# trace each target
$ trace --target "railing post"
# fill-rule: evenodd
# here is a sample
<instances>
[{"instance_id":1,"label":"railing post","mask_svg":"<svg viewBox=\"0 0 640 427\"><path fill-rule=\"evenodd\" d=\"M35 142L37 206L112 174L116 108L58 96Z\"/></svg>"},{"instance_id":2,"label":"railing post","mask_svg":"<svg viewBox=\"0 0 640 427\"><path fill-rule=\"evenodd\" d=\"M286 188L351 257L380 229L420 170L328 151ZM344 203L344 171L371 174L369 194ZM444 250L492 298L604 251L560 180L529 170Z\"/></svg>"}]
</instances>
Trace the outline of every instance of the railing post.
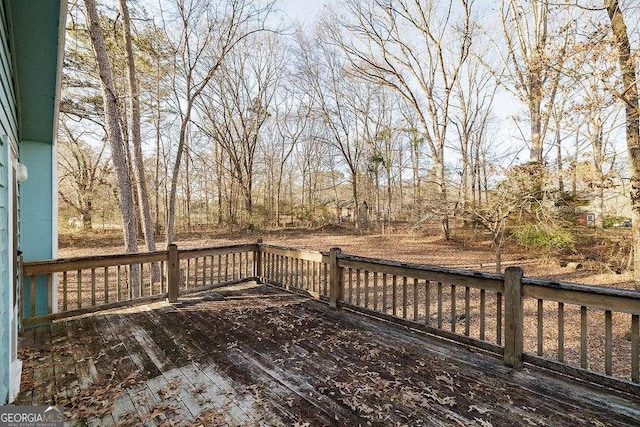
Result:
<instances>
[{"instance_id":1,"label":"railing post","mask_svg":"<svg viewBox=\"0 0 640 427\"><path fill-rule=\"evenodd\" d=\"M504 365L518 369L522 367L523 339L523 311L522 284L523 270L519 267L508 267L505 272L504 279L505 322L505 332Z\"/></svg>"},{"instance_id":2,"label":"railing post","mask_svg":"<svg viewBox=\"0 0 640 427\"><path fill-rule=\"evenodd\" d=\"M256 244L256 248L254 252L254 275L257 281L261 282L262 274L262 268L263 270L262 264L261 245L263 242L263 238L258 238Z\"/></svg>"},{"instance_id":3,"label":"railing post","mask_svg":"<svg viewBox=\"0 0 640 427\"><path fill-rule=\"evenodd\" d=\"M179 293L180 278L179 259L177 244L170 244L168 247L167 276L168 293L167 297L168 303L173 303L177 301Z\"/></svg>"},{"instance_id":4,"label":"railing post","mask_svg":"<svg viewBox=\"0 0 640 427\"><path fill-rule=\"evenodd\" d=\"M341 248L330 248L330 259L329 263L330 277L329 304L331 308L337 308L337 302L342 298L343 276L342 268L338 266L338 256L341 252Z\"/></svg>"}]
</instances>

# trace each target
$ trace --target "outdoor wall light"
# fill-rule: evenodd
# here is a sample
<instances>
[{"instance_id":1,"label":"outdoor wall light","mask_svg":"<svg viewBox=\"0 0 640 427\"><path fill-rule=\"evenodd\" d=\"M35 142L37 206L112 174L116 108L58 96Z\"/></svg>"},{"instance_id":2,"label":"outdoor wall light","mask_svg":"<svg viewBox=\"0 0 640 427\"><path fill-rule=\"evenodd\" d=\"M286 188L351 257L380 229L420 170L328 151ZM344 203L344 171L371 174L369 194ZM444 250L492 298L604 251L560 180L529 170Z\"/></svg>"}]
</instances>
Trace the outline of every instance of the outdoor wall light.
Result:
<instances>
[{"instance_id":1,"label":"outdoor wall light","mask_svg":"<svg viewBox=\"0 0 640 427\"><path fill-rule=\"evenodd\" d=\"M17 163L16 176L17 182L21 183L27 180L28 178L28 169L26 165L19 163Z\"/></svg>"}]
</instances>

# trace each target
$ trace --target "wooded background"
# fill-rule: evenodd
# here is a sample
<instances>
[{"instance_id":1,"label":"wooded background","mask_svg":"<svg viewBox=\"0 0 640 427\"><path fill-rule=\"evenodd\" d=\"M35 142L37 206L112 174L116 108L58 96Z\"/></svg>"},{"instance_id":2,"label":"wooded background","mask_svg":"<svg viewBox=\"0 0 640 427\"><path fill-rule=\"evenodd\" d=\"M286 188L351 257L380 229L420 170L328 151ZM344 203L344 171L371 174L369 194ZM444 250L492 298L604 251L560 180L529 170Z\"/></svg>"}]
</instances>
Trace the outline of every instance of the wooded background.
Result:
<instances>
[{"instance_id":1,"label":"wooded background","mask_svg":"<svg viewBox=\"0 0 640 427\"><path fill-rule=\"evenodd\" d=\"M150 251L159 235L171 243L177 230L206 226L250 229L291 225L312 226L342 221L359 228L388 227L395 220L415 225L438 222L444 239L449 239L452 219L486 228L493 237L497 255L505 234L538 235L562 246L563 230L586 221L600 228L633 217L634 236L640 235L638 177L640 167L637 77L639 60L640 7L636 2L607 0L552 2L537 0L468 1L346 0L339 6L325 7L315 20L302 26L292 23L277 1L225 0L82 0L69 3L59 134L60 221L63 227L93 228L124 227L127 251L137 251L137 235L144 235Z\"/></svg>"}]
</instances>

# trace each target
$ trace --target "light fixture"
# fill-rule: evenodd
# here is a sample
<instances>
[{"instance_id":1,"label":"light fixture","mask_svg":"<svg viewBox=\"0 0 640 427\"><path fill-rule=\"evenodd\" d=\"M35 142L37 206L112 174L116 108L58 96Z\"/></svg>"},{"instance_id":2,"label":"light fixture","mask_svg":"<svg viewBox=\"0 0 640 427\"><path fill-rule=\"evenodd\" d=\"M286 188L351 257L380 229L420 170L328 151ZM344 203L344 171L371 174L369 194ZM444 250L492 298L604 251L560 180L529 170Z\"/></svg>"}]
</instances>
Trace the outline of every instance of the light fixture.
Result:
<instances>
[{"instance_id":1,"label":"light fixture","mask_svg":"<svg viewBox=\"0 0 640 427\"><path fill-rule=\"evenodd\" d=\"M27 180L28 178L28 171L27 166L21 163L17 163L16 174L16 178L19 183L21 183Z\"/></svg>"}]
</instances>

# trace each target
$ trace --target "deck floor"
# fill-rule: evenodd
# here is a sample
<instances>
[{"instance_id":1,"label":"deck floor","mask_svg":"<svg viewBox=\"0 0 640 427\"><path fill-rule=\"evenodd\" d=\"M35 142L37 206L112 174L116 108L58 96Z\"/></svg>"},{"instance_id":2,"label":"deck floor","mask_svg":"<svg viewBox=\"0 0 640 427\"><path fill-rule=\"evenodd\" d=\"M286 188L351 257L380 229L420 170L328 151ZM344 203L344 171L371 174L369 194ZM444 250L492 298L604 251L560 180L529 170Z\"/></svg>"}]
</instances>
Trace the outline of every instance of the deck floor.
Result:
<instances>
[{"instance_id":1,"label":"deck floor","mask_svg":"<svg viewBox=\"0 0 640 427\"><path fill-rule=\"evenodd\" d=\"M102 312L26 331L21 338L21 356L24 361L22 391L15 403L19 405L63 404L71 424L104 425L201 425L205 426L272 425L323 426L391 425L566 426L640 425L640 396L623 395L573 382L530 367L518 372L504 367L496 358L403 328L342 310L331 310L322 303L253 283L222 288L185 298L173 305L162 302Z\"/></svg>"}]
</instances>

